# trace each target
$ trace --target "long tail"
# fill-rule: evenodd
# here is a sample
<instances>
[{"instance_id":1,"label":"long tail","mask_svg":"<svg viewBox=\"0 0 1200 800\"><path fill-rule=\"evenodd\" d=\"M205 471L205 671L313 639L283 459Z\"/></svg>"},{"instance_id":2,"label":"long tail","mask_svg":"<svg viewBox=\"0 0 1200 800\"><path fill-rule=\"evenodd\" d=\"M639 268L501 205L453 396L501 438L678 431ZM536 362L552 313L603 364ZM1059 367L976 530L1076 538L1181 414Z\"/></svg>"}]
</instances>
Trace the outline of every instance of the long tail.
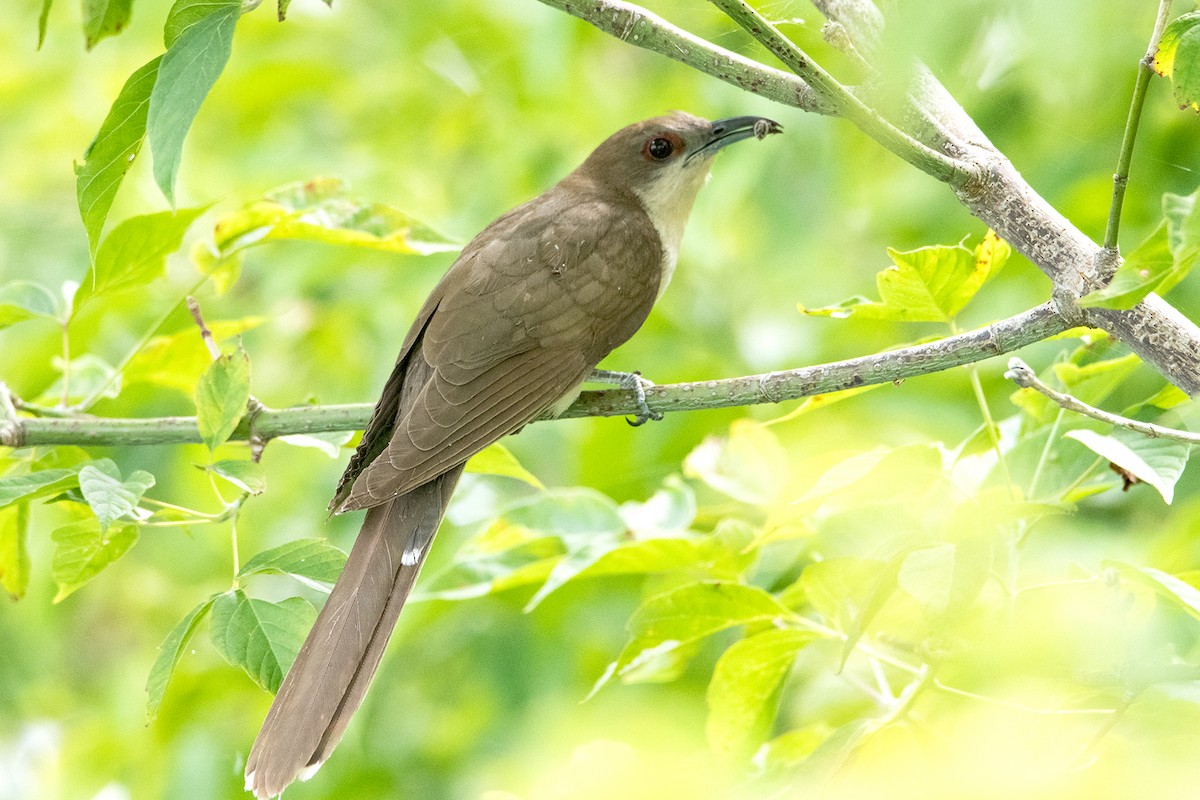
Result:
<instances>
[{"instance_id":1,"label":"long tail","mask_svg":"<svg viewBox=\"0 0 1200 800\"><path fill-rule=\"evenodd\" d=\"M389 502L369 509L345 568L283 682L250 753L246 769L246 788L260 798L275 797L294 780L309 778L329 756L363 698L403 606L412 589L434 532L439 524L461 472L461 466Z\"/></svg>"}]
</instances>

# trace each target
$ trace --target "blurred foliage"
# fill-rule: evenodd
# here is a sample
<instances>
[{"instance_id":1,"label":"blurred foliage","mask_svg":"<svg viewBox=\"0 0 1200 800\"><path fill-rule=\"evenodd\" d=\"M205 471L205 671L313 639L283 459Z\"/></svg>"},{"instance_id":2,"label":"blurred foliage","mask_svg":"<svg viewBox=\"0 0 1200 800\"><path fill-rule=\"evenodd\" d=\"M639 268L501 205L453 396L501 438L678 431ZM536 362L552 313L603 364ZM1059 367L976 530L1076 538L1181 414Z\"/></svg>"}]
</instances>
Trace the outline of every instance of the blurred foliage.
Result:
<instances>
[{"instance_id":1,"label":"blurred foliage","mask_svg":"<svg viewBox=\"0 0 1200 800\"><path fill-rule=\"evenodd\" d=\"M6 72L0 80L0 377L18 397L49 410L64 403L106 416L201 415L206 446L34 449L0 453L0 585L14 599L0 613L0 798L241 798L241 762L281 675L354 535L356 518L321 521L348 437L299 435L269 444L259 465L229 436L250 394L270 406L373 400L412 316L462 242L502 211L545 189L617 126L677 107L710 117L760 113L783 121L788 135L725 154L696 206L672 286L641 332L606 363L665 382L734 376L863 354L1003 318L1047 299L1048 281L969 217L948 192L840 122L781 108L610 38L535 1L301 4L243 14L228 3L44 3L0 29ZM368 701L332 760L288 797L586 798L1191 796L1200 716L1200 490L1182 445L1140 438L1062 413L1041 395L1009 385L997 360L823 402L678 415L635 431L613 419L536 424L475 462L456 495L412 607L406 610ZM1153 3L957 0L897 4L888 59L921 56L1045 197L1090 235L1102 233L1132 78L1153 22ZM1173 27L1166 80L1151 85L1125 208L1123 236L1132 264L1100 304L1130 303L1156 287L1186 311L1200 299L1186 272L1195 256L1196 118L1175 108L1194 99L1194 16ZM1047 381L1088 402L1178 427L1194 415L1191 404L1102 333L1078 329L1023 352ZM804 48L852 82L856 66L824 43L812 8L789 0L759 6ZM724 46L762 56L726 19L703 3L663 0L651 8ZM182 299L197 296L221 357L214 363Z\"/></svg>"}]
</instances>

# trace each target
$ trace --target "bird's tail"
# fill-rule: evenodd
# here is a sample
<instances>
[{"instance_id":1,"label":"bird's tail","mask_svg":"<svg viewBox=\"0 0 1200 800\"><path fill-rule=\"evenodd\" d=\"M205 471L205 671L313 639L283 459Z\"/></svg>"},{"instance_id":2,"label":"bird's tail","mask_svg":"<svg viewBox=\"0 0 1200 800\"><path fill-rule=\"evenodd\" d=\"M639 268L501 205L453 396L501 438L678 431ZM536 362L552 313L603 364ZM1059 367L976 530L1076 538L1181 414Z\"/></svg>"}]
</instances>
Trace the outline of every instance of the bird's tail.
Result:
<instances>
[{"instance_id":1,"label":"bird's tail","mask_svg":"<svg viewBox=\"0 0 1200 800\"><path fill-rule=\"evenodd\" d=\"M402 608L413 586L431 540L461 473L461 466L385 504L370 508L341 575L278 692L247 760L245 787L259 798L275 797L295 779L308 779L330 755L364 696Z\"/></svg>"}]
</instances>

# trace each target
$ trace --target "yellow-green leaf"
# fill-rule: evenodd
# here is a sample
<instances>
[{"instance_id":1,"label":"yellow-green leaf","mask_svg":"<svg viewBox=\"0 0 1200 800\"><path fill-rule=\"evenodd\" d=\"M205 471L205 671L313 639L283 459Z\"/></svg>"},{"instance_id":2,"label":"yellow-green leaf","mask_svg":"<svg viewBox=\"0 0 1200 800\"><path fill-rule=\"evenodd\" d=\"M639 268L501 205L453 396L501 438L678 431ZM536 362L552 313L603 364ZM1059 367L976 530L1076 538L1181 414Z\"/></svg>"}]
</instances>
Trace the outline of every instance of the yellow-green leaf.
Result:
<instances>
[{"instance_id":1,"label":"yellow-green leaf","mask_svg":"<svg viewBox=\"0 0 1200 800\"><path fill-rule=\"evenodd\" d=\"M218 252L225 254L267 241L290 239L369 248L399 253L427 254L457 250L460 246L444 235L396 208L380 203L363 201L351 196L349 185L340 179L318 178L305 182L288 185L268 193L264 199L222 218L215 227L214 235Z\"/></svg>"},{"instance_id":2,"label":"yellow-green leaf","mask_svg":"<svg viewBox=\"0 0 1200 800\"><path fill-rule=\"evenodd\" d=\"M1183 15L1171 22L1164 31L1154 61L1154 68L1161 75L1171 79L1175 97L1181 109L1190 108L1200 112L1200 12L1193 12Z\"/></svg>"},{"instance_id":3,"label":"yellow-green leaf","mask_svg":"<svg viewBox=\"0 0 1200 800\"><path fill-rule=\"evenodd\" d=\"M246 410L249 397L250 377L250 363L248 355L240 345L234 352L225 354L213 362L207 371L202 375L194 396L197 412L197 423L202 439L209 449L213 450L226 441L236 428Z\"/></svg>"},{"instance_id":4,"label":"yellow-green leaf","mask_svg":"<svg viewBox=\"0 0 1200 800\"><path fill-rule=\"evenodd\" d=\"M522 481L539 489L545 488L538 478L522 466L511 452L500 443L494 443L468 460L465 467L466 472L495 475L513 478Z\"/></svg>"}]
</instances>

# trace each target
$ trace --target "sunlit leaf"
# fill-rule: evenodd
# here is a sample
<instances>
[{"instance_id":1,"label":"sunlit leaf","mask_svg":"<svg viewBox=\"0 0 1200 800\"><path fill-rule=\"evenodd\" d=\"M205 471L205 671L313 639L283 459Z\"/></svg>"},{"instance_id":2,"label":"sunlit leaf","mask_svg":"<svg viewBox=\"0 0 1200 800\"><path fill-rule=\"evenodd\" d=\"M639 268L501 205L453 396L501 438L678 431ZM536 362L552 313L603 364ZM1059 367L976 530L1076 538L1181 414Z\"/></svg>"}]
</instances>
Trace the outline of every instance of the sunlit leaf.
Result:
<instances>
[{"instance_id":1,"label":"sunlit leaf","mask_svg":"<svg viewBox=\"0 0 1200 800\"><path fill-rule=\"evenodd\" d=\"M245 413L249 397L250 375L250 363L247 353L239 346L234 352L224 354L213 362L201 378L194 396L197 412L197 424L203 441L210 450L214 450L228 439Z\"/></svg>"},{"instance_id":2,"label":"sunlit leaf","mask_svg":"<svg viewBox=\"0 0 1200 800\"><path fill-rule=\"evenodd\" d=\"M292 434L276 437L274 441L283 442L290 445L317 449L331 458L338 458L341 454L341 450L355 435L353 431L334 431L332 432L319 432L308 434Z\"/></svg>"},{"instance_id":3,"label":"sunlit leaf","mask_svg":"<svg viewBox=\"0 0 1200 800\"><path fill-rule=\"evenodd\" d=\"M1171 79L1175 97L1181 108L1190 108L1200 111L1200 12L1191 12L1176 19L1167 26L1161 38L1154 60L1154 68L1161 75Z\"/></svg>"},{"instance_id":4,"label":"sunlit leaf","mask_svg":"<svg viewBox=\"0 0 1200 800\"><path fill-rule=\"evenodd\" d=\"M1062 385L1065 391L1082 401L1094 405L1098 404L1108 397L1142 362L1137 355L1131 353L1121 357L1096 361L1081 366L1072 362L1059 362L1054 364L1051 369L1054 376Z\"/></svg>"},{"instance_id":5,"label":"sunlit leaf","mask_svg":"<svg viewBox=\"0 0 1200 800\"><path fill-rule=\"evenodd\" d=\"M665 479L663 483L647 501L640 503L628 502L621 505L619 511L621 518L629 529L644 537L684 531L690 527L695 519L697 511L695 492L677 476L673 475Z\"/></svg>"},{"instance_id":6,"label":"sunlit leaf","mask_svg":"<svg viewBox=\"0 0 1200 800\"><path fill-rule=\"evenodd\" d=\"M164 47L169 49L173 46L183 33L208 16L220 10L227 4L217 0L175 0L168 13L164 28Z\"/></svg>"},{"instance_id":7,"label":"sunlit leaf","mask_svg":"<svg viewBox=\"0 0 1200 800\"><path fill-rule=\"evenodd\" d=\"M202 241L195 241L189 253L189 258L200 274L208 276L217 296L225 294L236 282L240 276L246 255L242 250L224 254L215 251L209 243Z\"/></svg>"},{"instance_id":8,"label":"sunlit leaf","mask_svg":"<svg viewBox=\"0 0 1200 800\"><path fill-rule=\"evenodd\" d=\"M795 409L779 417L766 421L763 425L774 425L788 422L812 412L825 408L829 406L888 385L886 382L859 386L840 391L819 394L808 397Z\"/></svg>"},{"instance_id":9,"label":"sunlit leaf","mask_svg":"<svg viewBox=\"0 0 1200 800\"><path fill-rule=\"evenodd\" d=\"M768 702L790 669L798 650L813 640L816 635L806 631L780 629L766 631L740 640L727 649L716 664L707 692L708 717L707 734L709 744L716 753L743 756L748 755L759 743L775 712Z\"/></svg>"},{"instance_id":10,"label":"sunlit leaf","mask_svg":"<svg viewBox=\"0 0 1200 800\"><path fill-rule=\"evenodd\" d=\"M126 385L146 383L175 389L191 397L201 377L212 364L212 359L198 329L192 325L177 333L155 337L132 359L123 372L122 379ZM265 317L249 317L237 320L206 322L217 343L222 343L265 322Z\"/></svg>"},{"instance_id":11,"label":"sunlit leaf","mask_svg":"<svg viewBox=\"0 0 1200 800\"><path fill-rule=\"evenodd\" d=\"M1098 455L1120 467L1140 480L1153 486L1168 504L1172 503L1176 483L1181 475L1189 454L1189 446L1184 443L1167 439L1151 438L1121 428L1106 436L1086 429L1068 431L1066 437L1080 442Z\"/></svg>"},{"instance_id":12,"label":"sunlit leaf","mask_svg":"<svg viewBox=\"0 0 1200 800\"><path fill-rule=\"evenodd\" d=\"M163 275L167 256L179 249L186 230L205 208L193 208L153 213L129 218L112 229L99 246L92 266L79 289L75 299L75 312L87 299L111 292L145 285Z\"/></svg>"},{"instance_id":13,"label":"sunlit leaf","mask_svg":"<svg viewBox=\"0 0 1200 800\"><path fill-rule=\"evenodd\" d=\"M242 491L254 495L260 494L265 490L266 484L265 473L260 463L244 460L221 460L205 467L232 484Z\"/></svg>"},{"instance_id":14,"label":"sunlit leaf","mask_svg":"<svg viewBox=\"0 0 1200 800\"><path fill-rule=\"evenodd\" d=\"M681 538L657 538L631 542L612 537L597 537L584 542L557 562L543 584L525 606L525 612L532 611L550 594L570 581L604 575L630 574L646 574L684 570L696 567L702 563L706 554L701 542Z\"/></svg>"},{"instance_id":15,"label":"sunlit leaf","mask_svg":"<svg viewBox=\"0 0 1200 800\"><path fill-rule=\"evenodd\" d=\"M307 600L297 597L288 598L278 603L249 598L240 589L218 595L212 606L210 630L214 646L230 664L241 667L258 685L272 693L277 691L284 675L292 663L316 617L316 610Z\"/></svg>"},{"instance_id":16,"label":"sunlit leaf","mask_svg":"<svg viewBox=\"0 0 1200 800\"><path fill-rule=\"evenodd\" d=\"M22 321L39 317L53 319L59 316L59 304L54 294L40 285L29 281L17 280L0 285L0 330Z\"/></svg>"},{"instance_id":17,"label":"sunlit leaf","mask_svg":"<svg viewBox=\"0 0 1200 800\"><path fill-rule=\"evenodd\" d=\"M82 0L83 26L86 48L90 49L103 39L120 33L130 22L132 0Z\"/></svg>"},{"instance_id":18,"label":"sunlit leaf","mask_svg":"<svg viewBox=\"0 0 1200 800\"><path fill-rule=\"evenodd\" d=\"M1196 619L1200 621L1200 590L1175 576L1150 567L1138 567L1122 562L1111 561L1103 563L1106 568L1116 569L1122 578L1138 586L1148 589L1155 595Z\"/></svg>"},{"instance_id":19,"label":"sunlit leaf","mask_svg":"<svg viewBox=\"0 0 1200 800\"><path fill-rule=\"evenodd\" d=\"M973 251L959 245L937 245L910 251L887 250L894 265L877 274L876 280L880 301L853 298L831 307L813 309L800 308L805 314L836 317L857 316L861 318L912 321L949 322L970 301L983 285L995 275L1007 260L1010 248L990 232L984 241Z\"/></svg>"},{"instance_id":20,"label":"sunlit leaf","mask_svg":"<svg viewBox=\"0 0 1200 800\"><path fill-rule=\"evenodd\" d=\"M60 374L58 378L40 394L39 401L48 404L60 403L64 398L63 385L67 381L67 390L65 398L68 402L76 402L94 395L101 397L116 397L120 392L121 380L114 367L95 354L87 353L65 364L59 356L52 357L51 364Z\"/></svg>"},{"instance_id":21,"label":"sunlit leaf","mask_svg":"<svg viewBox=\"0 0 1200 800\"><path fill-rule=\"evenodd\" d=\"M690 584L649 599L635 613L629 622L630 640L593 689L593 694L613 678L620 677L643 661L728 628L755 623L768 623L791 617L791 612L770 594L755 587L733 583L713 583Z\"/></svg>"},{"instance_id":22,"label":"sunlit leaf","mask_svg":"<svg viewBox=\"0 0 1200 800\"><path fill-rule=\"evenodd\" d=\"M399 253L428 254L458 250L460 246L429 226L388 205L358 200L351 195L348 183L337 179L319 178L282 187L266 195L265 199L224 217L216 225L214 235L218 251L225 253L267 241L288 239L364 247Z\"/></svg>"},{"instance_id":23,"label":"sunlit leaf","mask_svg":"<svg viewBox=\"0 0 1200 800\"><path fill-rule=\"evenodd\" d=\"M80 491L95 515L102 533L106 532L110 524L120 519L129 517L137 507L144 493L155 484L154 476L142 470L133 470L127 479L122 479L118 466L107 458L82 467L78 476Z\"/></svg>"},{"instance_id":24,"label":"sunlit leaf","mask_svg":"<svg viewBox=\"0 0 1200 800\"><path fill-rule=\"evenodd\" d=\"M174 204L174 188L181 158L184 140L201 105L222 71L231 53L234 29L241 11L241 0L211 0L211 12L177 31L170 47L162 58L157 79L150 96L147 120L147 134L153 157L153 171L156 182L166 198Z\"/></svg>"},{"instance_id":25,"label":"sunlit leaf","mask_svg":"<svg viewBox=\"0 0 1200 800\"><path fill-rule=\"evenodd\" d=\"M169 682L176 666L184 654L187 646L197 628L209 612L218 595L214 595L192 609L169 633L161 644L148 676L146 685L147 699L147 723L155 721Z\"/></svg>"},{"instance_id":26,"label":"sunlit leaf","mask_svg":"<svg viewBox=\"0 0 1200 800\"><path fill-rule=\"evenodd\" d=\"M625 525L614 502L609 498L593 490L579 488L551 490L514 503L504 513L504 517L508 522L532 530L567 538L577 538L618 533L625 530Z\"/></svg>"},{"instance_id":27,"label":"sunlit leaf","mask_svg":"<svg viewBox=\"0 0 1200 800\"><path fill-rule=\"evenodd\" d=\"M13 600L19 600L24 597L28 586L30 570L30 562L28 550L28 534L29 524L27 503L0 508L0 584Z\"/></svg>"},{"instance_id":28,"label":"sunlit leaf","mask_svg":"<svg viewBox=\"0 0 1200 800\"><path fill-rule=\"evenodd\" d=\"M345 566L347 555L324 539L306 538L291 541L259 553L244 564L239 573L239 577L268 573L289 575L301 579L331 584L335 582Z\"/></svg>"},{"instance_id":29,"label":"sunlit leaf","mask_svg":"<svg viewBox=\"0 0 1200 800\"><path fill-rule=\"evenodd\" d=\"M124 524L111 526L103 532L98 519L86 519L57 529L50 535L56 546L52 562L52 574L59 588L53 602L60 602L97 575L106 567L124 555L138 540L137 526Z\"/></svg>"},{"instance_id":30,"label":"sunlit leaf","mask_svg":"<svg viewBox=\"0 0 1200 800\"><path fill-rule=\"evenodd\" d=\"M685 474L699 479L712 488L735 499L756 505L776 502L783 498L790 472L787 453L774 434L761 424L750 420L737 420L730 428L728 438L709 437L686 457L684 464Z\"/></svg>"},{"instance_id":31,"label":"sunlit leaf","mask_svg":"<svg viewBox=\"0 0 1200 800\"><path fill-rule=\"evenodd\" d=\"M469 542L456 555L452 564L421 585L409 601L434 599L457 600L468 599L544 582L565 551L562 541L556 536L548 536L499 519Z\"/></svg>"},{"instance_id":32,"label":"sunlit leaf","mask_svg":"<svg viewBox=\"0 0 1200 800\"><path fill-rule=\"evenodd\" d=\"M465 466L465 472L495 475L517 479L543 490L545 486L531 473L522 466L511 452L500 443L494 443L468 460Z\"/></svg>"},{"instance_id":33,"label":"sunlit leaf","mask_svg":"<svg viewBox=\"0 0 1200 800\"><path fill-rule=\"evenodd\" d=\"M133 73L125 83L84 155L83 162L75 165L77 202L89 242L90 252L95 253L113 201L125 175L139 153L144 139L150 94L157 78L161 57L157 57Z\"/></svg>"}]
</instances>

